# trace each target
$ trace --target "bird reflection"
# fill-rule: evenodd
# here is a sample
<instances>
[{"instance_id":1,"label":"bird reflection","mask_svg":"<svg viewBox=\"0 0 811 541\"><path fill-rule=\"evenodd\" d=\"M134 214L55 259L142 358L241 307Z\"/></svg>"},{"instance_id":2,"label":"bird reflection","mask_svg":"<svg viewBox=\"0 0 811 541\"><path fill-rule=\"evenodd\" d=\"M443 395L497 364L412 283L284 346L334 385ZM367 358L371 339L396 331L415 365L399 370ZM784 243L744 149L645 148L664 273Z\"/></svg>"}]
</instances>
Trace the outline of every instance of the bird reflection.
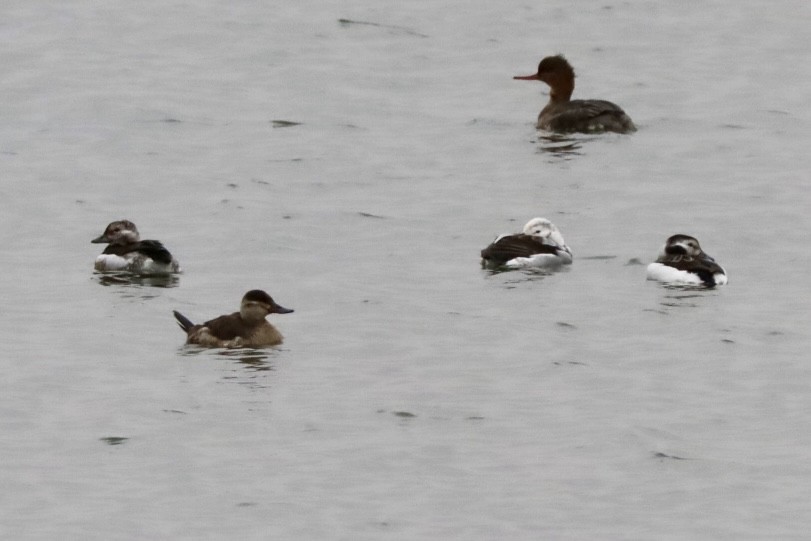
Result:
<instances>
[{"instance_id":1,"label":"bird reflection","mask_svg":"<svg viewBox=\"0 0 811 541\"><path fill-rule=\"evenodd\" d=\"M125 286L146 287L169 288L178 287L180 278L176 275L135 275L131 273L111 273L106 273L93 275L102 286Z\"/></svg>"},{"instance_id":2,"label":"bird reflection","mask_svg":"<svg viewBox=\"0 0 811 541\"><path fill-rule=\"evenodd\" d=\"M266 371L272 371L274 366L270 363L268 353L255 349L241 349L243 350L226 351L222 352L222 355L234 358L244 369L255 372Z\"/></svg>"},{"instance_id":3,"label":"bird reflection","mask_svg":"<svg viewBox=\"0 0 811 541\"><path fill-rule=\"evenodd\" d=\"M660 301L660 305L669 308L694 308L700 306L699 300L709 296L713 296L717 295L716 291L703 286L680 284L660 284L665 291L663 296Z\"/></svg>"},{"instance_id":4,"label":"bird reflection","mask_svg":"<svg viewBox=\"0 0 811 541\"><path fill-rule=\"evenodd\" d=\"M538 150L539 153L546 153L558 158L569 159L573 157L582 155L582 142L594 139L592 138L580 138L569 135L554 134L540 136L538 142L539 143Z\"/></svg>"}]
</instances>

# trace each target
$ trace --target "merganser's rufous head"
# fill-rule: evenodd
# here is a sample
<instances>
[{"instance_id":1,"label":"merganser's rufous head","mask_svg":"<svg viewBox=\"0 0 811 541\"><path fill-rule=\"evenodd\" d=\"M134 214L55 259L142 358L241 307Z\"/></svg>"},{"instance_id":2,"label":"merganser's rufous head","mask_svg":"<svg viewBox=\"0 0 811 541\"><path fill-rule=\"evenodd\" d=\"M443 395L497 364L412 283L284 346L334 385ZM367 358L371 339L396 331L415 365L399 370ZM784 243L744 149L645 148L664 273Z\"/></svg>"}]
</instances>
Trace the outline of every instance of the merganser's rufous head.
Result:
<instances>
[{"instance_id":1,"label":"merganser's rufous head","mask_svg":"<svg viewBox=\"0 0 811 541\"><path fill-rule=\"evenodd\" d=\"M532 219L524 226L523 233L531 236L538 237L545 240L550 241L561 247L565 247L566 245L563 236L555 225L550 220L543 218L537 217Z\"/></svg>"},{"instance_id":2,"label":"merganser's rufous head","mask_svg":"<svg viewBox=\"0 0 811 541\"><path fill-rule=\"evenodd\" d=\"M139 242L140 236L137 228L134 223L127 220L118 220L110 223L107 227L102 235L91 241L91 243L105 243L117 245L125 245Z\"/></svg>"},{"instance_id":3,"label":"merganser's rufous head","mask_svg":"<svg viewBox=\"0 0 811 541\"><path fill-rule=\"evenodd\" d=\"M561 82L569 82L573 83L575 76L574 70L567 60L561 54L544 58L539 64L537 73L531 75L521 76L515 76L514 80L538 80L544 82L553 88L557 87Z\"/></svg>"},{"instance_id":4,"label":"merganser's rufous head","mask_svg":"<svg viewBox=\"0 0 811 541\"><path fill-rule=\"evenodd\" d=\"M278 304L263 290L251 290L246 293L242 299L240 309L241 316L244 320L249 321L263 319L271 313L284 314L293 312L294 310L286 308Z\"/></svg>"},{"instance_id":5,"label":"merganser's rufous head","mask_svg":"<svg viewBox=\"0 0 811 541\"><path fill-rule=\"evenodd\" d=\"M662 249L662 254L665 254L673 256L679 255L694 258L699 256L703 253L698 241L698 240L691 236L682 234L677 234L668 238Z\"/></svg>"}]
</instances>

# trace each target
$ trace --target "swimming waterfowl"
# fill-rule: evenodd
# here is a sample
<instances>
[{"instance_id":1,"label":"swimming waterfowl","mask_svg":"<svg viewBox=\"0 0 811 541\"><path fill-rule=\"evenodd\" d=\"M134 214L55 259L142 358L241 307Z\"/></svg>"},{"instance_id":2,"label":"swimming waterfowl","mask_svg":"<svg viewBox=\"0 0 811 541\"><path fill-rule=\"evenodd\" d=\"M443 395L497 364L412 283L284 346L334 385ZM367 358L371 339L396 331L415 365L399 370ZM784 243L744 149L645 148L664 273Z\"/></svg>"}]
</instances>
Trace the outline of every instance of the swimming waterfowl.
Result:
<instances>
[{"instance_id":1,"label":"swimming waterfowl","mask_svg":"<svg viewBox=\"0 0 811 541\"><path fill-rule=\"evenodd\" d=\"M244 295L241 302L240 311L227 315L219 316L200 325L196 325L178 311L172 311L179 326L187 335L187 344L195 344L208 347L223 347L227 348L271 346L281 344L283 340L281 333L264 318L271 313L284 314L293 312L292 309L285 308L276 303L264 290L251 290Z\"/></svg>"},{"instance_id":2,"label":"swimming waterfowl","mask_svg":"<svg viewBox=\"0 0 811 541\"><path fill-rule=\"evenodd\" d=\"M109 244L95 260L95 269L99 271L125 271L145 275L181 273L179 264L161 242L156 240L141 240L137 227L133 222L126 220L119 220L110 223L102 235L92 240L91 243L104 243Z\"/></svg>"},{"instance_id":3,"label":"swimming waterfowl","mask_svg":"<svg viewBox=\"0 0 811 541\"><path fill-rule=\"evenodd\" d=\"M647 267L647 280L656 280L661 282L681 284L703 285L710 287L727 284L728 279L725 270L710 256L703 252L697 239L691 236L682 234L677 234L668 238L656 261Z\"/></svg>"},{"instance_id":4,"label":"swimming waterfowl","mask_svg":"<svg viewBox=\"0 0 811 541\"><path fill-rule=\"evenodd\" d=\"M619 133L632 133L637 129L629 116L616 104L603 100L570 100L575 84L575 73L568 61L561 55L545 57L539 64L537 73L525 76L515 76L514 80L539 80L550 86L549 102L539 113L536 128L563 133L579 132L584 133L614 132Z\"/></svg>"},{"instance_id":5,"label":"swimming waterfowl","mask_svg":"<svg viewBox=\"0 0 811 541\"><path fill-rule=\"evenodd\" d=\"M483 266L492 268L501 267L519 268L524 267L548 267L572 263L572 251L565 243L563 236L554 224L547 219L538 217L530 220L524 227L522 233L500 236L481 252Z\"/></svg>"}]
</instances>

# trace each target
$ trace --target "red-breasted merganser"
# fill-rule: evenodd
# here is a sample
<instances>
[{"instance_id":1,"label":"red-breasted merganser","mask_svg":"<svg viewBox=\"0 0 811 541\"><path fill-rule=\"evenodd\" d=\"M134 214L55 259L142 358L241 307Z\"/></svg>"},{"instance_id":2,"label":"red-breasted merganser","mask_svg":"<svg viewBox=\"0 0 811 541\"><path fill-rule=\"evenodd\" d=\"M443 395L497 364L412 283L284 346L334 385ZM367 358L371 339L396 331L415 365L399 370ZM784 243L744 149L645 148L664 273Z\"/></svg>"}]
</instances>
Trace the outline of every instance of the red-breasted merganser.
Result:
<instances>
[{"instance_id":1,"label":"red-breasted merganser","mask_svg":"<svg viewBox=\"0 0 811 541\"><path fill-rule=\"evenodd\" d=\"M696 238L679 233L668 238L656 261L647 267L647 280L656 280L662 282L693 285L703 285L710 287L727 284L728 279L725 270L710 256L703 252Z\"/></svg>"},{"instance_id":2,"label":"red-breasted merganser","mask_svg":"<svg viewBox=\"0 0 811 541\"><path fill-rule=\"evenodd\" d=\"M515 80L537 80L545 82L550 87L549 102L541 111L538 117L537 128L556 132L569 133L573 132L590 133L608 132L627 133L635 132L637 128L627 114L618 106L612 102L601 100L570 100L575 84L575 74L573 68L561 54L544 58L539 64L537 74L525 76L514 76Z\"/></svg>"},{"instance_id":3,"label":"red-breasted merganser","mask_svg":"<svg viewBox=\"0 0 811 541\"><path fill-rule=\"evenodd\" d=\"M277 345L282 343L283 338L280 332L264 318L271 313L284 314L294 311L279 305L263 290L251 290L246 293L242 299L239 312L221 316L201 324L195 325L187 318L177 311L172 311L180 327L187 335L187 344L195 344L207 347L222 347L233 348L248 347L252 348Z\"/></svg>"}]
</instances>

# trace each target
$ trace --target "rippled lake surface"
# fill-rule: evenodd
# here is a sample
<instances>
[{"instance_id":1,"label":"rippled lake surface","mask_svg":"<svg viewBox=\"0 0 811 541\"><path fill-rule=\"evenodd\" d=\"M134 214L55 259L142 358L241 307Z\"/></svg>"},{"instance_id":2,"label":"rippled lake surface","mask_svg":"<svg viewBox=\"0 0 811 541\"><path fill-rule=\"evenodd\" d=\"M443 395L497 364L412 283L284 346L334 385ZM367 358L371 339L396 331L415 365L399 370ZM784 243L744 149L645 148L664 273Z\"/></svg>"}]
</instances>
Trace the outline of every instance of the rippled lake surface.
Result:
<instances>
[{"instance_id":1,"label":"rippled lake surface","mask_svg":"<svg viewBox=\"0 0 811 541\"><path fill-rule=\"evenodd\" d=\"M811 6L806 2L460 2L33 2L9 0L0 5L0 117L3 360L0 364L0 536L4 539L482 539L806 539L811 526L811 409L809 232ZM547 94L544 85L511 80L534 70L541 56L565 52L578 73L575 97L609 99L623 106L640 128L637 134L551 138L533 128ZM244 291L263 288L294 314L271 317L287 339L279 349L226 351L185 348L171 309L199 322L235 310ZM89 244L110 221L126 217L171 249L187 271L175 281L114 281L91 272L99 246ZM489 272L479 268L478 253L498 234L516 231L534 215L556 222L576 256L572 266L557 273ZM673 289L645 281L645 269L669 234L690 233L728 270L730 285L716 289Z\"/></svg>"}]
</instances>

